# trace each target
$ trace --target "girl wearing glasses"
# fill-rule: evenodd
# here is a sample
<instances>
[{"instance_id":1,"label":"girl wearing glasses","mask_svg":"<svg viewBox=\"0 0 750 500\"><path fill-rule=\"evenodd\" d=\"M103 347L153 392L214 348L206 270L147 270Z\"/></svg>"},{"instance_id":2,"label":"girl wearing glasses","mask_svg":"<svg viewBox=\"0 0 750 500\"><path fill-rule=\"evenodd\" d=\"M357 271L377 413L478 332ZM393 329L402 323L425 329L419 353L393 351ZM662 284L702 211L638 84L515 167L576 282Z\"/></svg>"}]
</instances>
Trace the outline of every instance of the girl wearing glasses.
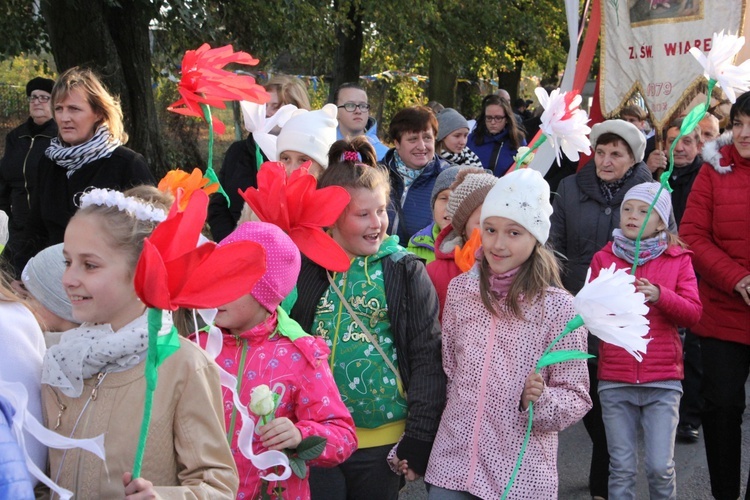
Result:
<instances>
[{"instance_id":1,"label":"girl wearing glasses","mask_svg":"<svg viewBox=\"0 0 750 500\"><path fill-rule=\"evenodd\" d=\"M492 171L499 177L503 176L513 163L513 158L516 154L519 147L526 145L526 141L518 126L512 109L509 102L497 95L489 95L484 98L482 105L482 111L477 119L476 128L468 136L467 146L478 156L482 163L483 167Z\"/></svg>"}]
</instances>

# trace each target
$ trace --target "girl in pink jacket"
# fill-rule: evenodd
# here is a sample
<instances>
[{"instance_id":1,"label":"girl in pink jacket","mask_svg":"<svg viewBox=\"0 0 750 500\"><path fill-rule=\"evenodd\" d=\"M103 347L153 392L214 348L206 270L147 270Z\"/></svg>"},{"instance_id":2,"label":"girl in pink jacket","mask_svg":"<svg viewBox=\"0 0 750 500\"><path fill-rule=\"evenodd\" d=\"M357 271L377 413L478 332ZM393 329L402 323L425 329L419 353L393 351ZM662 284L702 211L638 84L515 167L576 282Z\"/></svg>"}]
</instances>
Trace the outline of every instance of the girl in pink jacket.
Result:
<instances>
[{"instance_id":1,"label":"girl in pink jacket","mask_svg":"<svg viewBox=\"0 0 750 500\"><path fill-rule=\"evenodd\" d=\"M294 287L299 273L301 260L299 251L293 242L277 225L260 222L245 222L223 240L219 246L235 241L253 241L261 244L266 252L266 273L249 293L219 308L214 322L223 332L223 348L215 361L229 373L237 376L238 391L241 402L246 405L250 403L252 390L263 384L280 396L271 421L264 425L258 424L253 438L253 450L255 454L269 450L295 449L304 438L313 435L325 437L327 441L322 454L310 463L320 466L335 466L347 459L358 447L351 415L343 403L327 362L330 350L321 339L308 334L278 306ZM237 439L241 428L241 418L234 405L232 392L224 387L223 393L226 429L239 474L240 484L238 498L254 499L261 497L262 482L260 476L275 471L259 471L238 449ZM280 485L266 485L267 493L276 498L273 488L280 486L284 488L281 498L299 500L310 499L308 480L293 475ZM207 339L201 334L198 342L204 347Z\"/></svg>"},{"instance_id":2,"label":"girl in pink jacket","mask_svg":"<svg viewBox=\"0 0 750 500\"><path fill-rule=\"evenodd\" d=\"M647 182L635 186L626 193L622 203L620 228L613 231L614 240L594 255L591 265L591 278L598 276L600 270L614 263L620 268L630 268L635 260L635 241L641 227L645 224L639 251L636 272L636 287L648 299L650 338L646 354L640 362L620 348L602 341L599 348L598 388L610 457L610 471L608 489L610 498L635 498L638 432L641 427L644 433L646 468L651 498L676 499L676 483L673 457L675 434L679 419L679 404L682 392L683 366L682 348L677 326L691 327L700 319L702 308L699 298L696 278L691 261L691 254L676 236L665 230L672 210L670 194L665 190L661 191L651 216L646 220L647 212L659 189L659 183Z\"/></svg>"},{"instance_id":3,"label":"girl in pink jacket","mask_svg":"<svg viewBox=\"0 0 750 500\"><path fill-rule=\"evenodd\" d=\"M534 402L532 433L519 473L508 497L518 499L557 498L557 433L582 418L591 406L586 361L579 360L548 366L535 375L535 366L547 346L575 315L571 296L561 285L558 265L554 256L545 246L549 233L552 208L549 202L549 187L537 170L521 169L500 178L484 200L480 216L482 245L477 254L477 262L471 270L453 279L449 286L443 316L443 365L447 378L447 400L424 480L431 485L429 498L500 498L510 478L522 445L528 420L528 404ZM587 351L586 331L579 328L560 341L559 349Z\"/></svg>"}]
</instances>

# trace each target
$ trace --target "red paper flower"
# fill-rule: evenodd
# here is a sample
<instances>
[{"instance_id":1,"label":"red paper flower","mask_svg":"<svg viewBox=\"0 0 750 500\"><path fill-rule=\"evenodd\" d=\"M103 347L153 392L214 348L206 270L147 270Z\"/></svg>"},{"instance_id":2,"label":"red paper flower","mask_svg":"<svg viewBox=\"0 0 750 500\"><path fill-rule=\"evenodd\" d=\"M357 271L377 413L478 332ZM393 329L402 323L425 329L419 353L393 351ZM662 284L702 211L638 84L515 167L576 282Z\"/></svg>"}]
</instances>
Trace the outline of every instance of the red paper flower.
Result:
<instances>
[{"instance_id":1,"label":"red paper flower","mask_svg":"<svg viewBox=\"0 0 750 500\"><path fill-rule=\"evenodd\" d=\"M218 248L214 242L208 242L197 246L201 230L205 222L209 197L202 190L194 192L185 210L178 211L179 198L173 206L167 219L158 225L151 235L145 240L143 250L136 267L134 282L137 296L149 307L175 311L179 307L198 309L218 307L232 301L249 292L265 272L265 251L261 245L253 242L235 242Z\"/></svg>"},{"instance_id":2,"label":"red paper flower","mask_svg":"<svg viewBox=\"0 0 750 500\"><path fill-rule=\"evenodd\" d=\"M349 193L343 187L335 186L317 189L317 179L307 171L307 163L287 177L284 165L279 162L267 162L262 164L257 176L258 188L250 187L241 195L261 221L275 224L287 233L303 254L326 269L342 273L350 268L350 259L344 251L322 228L333 225L350 201Z\"/></svg>"},{"instance_id":3,"label":"red paper flower","mask_svg":"<svg viewBox=\"0 0 750 500\"><path fill-rule=\"evenodd\" d=\"M224 101L243 100L263 104L269 102L270 96L262 86L258 85L253 77L245 75L239 75L222 69L226 64L233 63L256 65L259 61L246 52L234 52L231 45L213 49L206 43L196 50L187 50L183 58L181 71L182 77L178 86L178 91L182 97L167 108L170 111L181 114L206 119L201 104L225 109ZM213 117L212 122L215 131L220 134L225 131L225 125L219 120Z\"/></svg>"}]
</instances>

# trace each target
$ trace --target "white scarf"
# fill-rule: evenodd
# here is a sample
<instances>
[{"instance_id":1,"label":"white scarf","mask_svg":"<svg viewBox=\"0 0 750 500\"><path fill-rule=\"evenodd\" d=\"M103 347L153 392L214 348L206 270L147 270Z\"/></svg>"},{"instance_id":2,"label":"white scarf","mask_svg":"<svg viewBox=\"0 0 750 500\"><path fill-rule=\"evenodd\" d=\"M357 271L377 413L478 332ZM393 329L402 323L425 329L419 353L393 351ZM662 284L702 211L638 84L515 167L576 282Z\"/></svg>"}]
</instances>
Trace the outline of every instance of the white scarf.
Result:
<instances>
[{"instance_id":1,"label":"white scarf","mask_svg":"<svg viewBox=\"0 0 750 500\"><path fill-rule=\"evenodd\" d=\"M58 138L53 138L44 154L58 165L67 169L67 177L70 178L73 173L85 165L94 161L111 156L112 152L123 143L118 139L113 139L110 133L107 125L100 125L95 132L94 136L84 143L74 146L66 146L62 144Z\"/></svg>"},{"instance_id":2,"label":"white scarf","mask_svg":"<svg viewBox=\"0 0 750 500\"><path fill-rule=\"evenodd\" d=\"M84 381L101 372L123 372L135 366L145 359L148 345L148 324L146 312L117 331L113 331L110 324L98 324L84 323L79 327L63 333L59 344L51 347L47 350L42 366L42 383L57 387L68 397L79 397L83 390ZM162 317L163 325L171 322L171 315L167 311Z\"/></svg>"}]
</instances>

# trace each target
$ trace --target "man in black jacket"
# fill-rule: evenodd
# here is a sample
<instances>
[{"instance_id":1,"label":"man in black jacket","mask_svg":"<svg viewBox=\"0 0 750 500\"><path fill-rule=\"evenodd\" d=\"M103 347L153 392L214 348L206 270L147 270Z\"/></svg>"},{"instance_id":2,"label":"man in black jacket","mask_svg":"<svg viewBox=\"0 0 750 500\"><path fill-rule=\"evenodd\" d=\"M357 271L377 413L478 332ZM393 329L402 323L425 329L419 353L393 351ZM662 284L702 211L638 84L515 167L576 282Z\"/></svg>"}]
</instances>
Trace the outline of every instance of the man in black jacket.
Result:
<instances>
[{"instance_id":1,"label":"man in black jacket","mask_svg":"<svg viewBox=\"0 0 750 500\"><path fill-rule=\"evenodd\" d=\"M22 124L7 134L4 156L0 160L0 209L9 215L9 230L10 238L22 231L30 208L30 195L35 187L37 166L52 138L57 137L57 125L52 117L51 94L55 81L37 76L26 84L26 93L29 103L29 118Z\"/></svg>"}]
</instances>

